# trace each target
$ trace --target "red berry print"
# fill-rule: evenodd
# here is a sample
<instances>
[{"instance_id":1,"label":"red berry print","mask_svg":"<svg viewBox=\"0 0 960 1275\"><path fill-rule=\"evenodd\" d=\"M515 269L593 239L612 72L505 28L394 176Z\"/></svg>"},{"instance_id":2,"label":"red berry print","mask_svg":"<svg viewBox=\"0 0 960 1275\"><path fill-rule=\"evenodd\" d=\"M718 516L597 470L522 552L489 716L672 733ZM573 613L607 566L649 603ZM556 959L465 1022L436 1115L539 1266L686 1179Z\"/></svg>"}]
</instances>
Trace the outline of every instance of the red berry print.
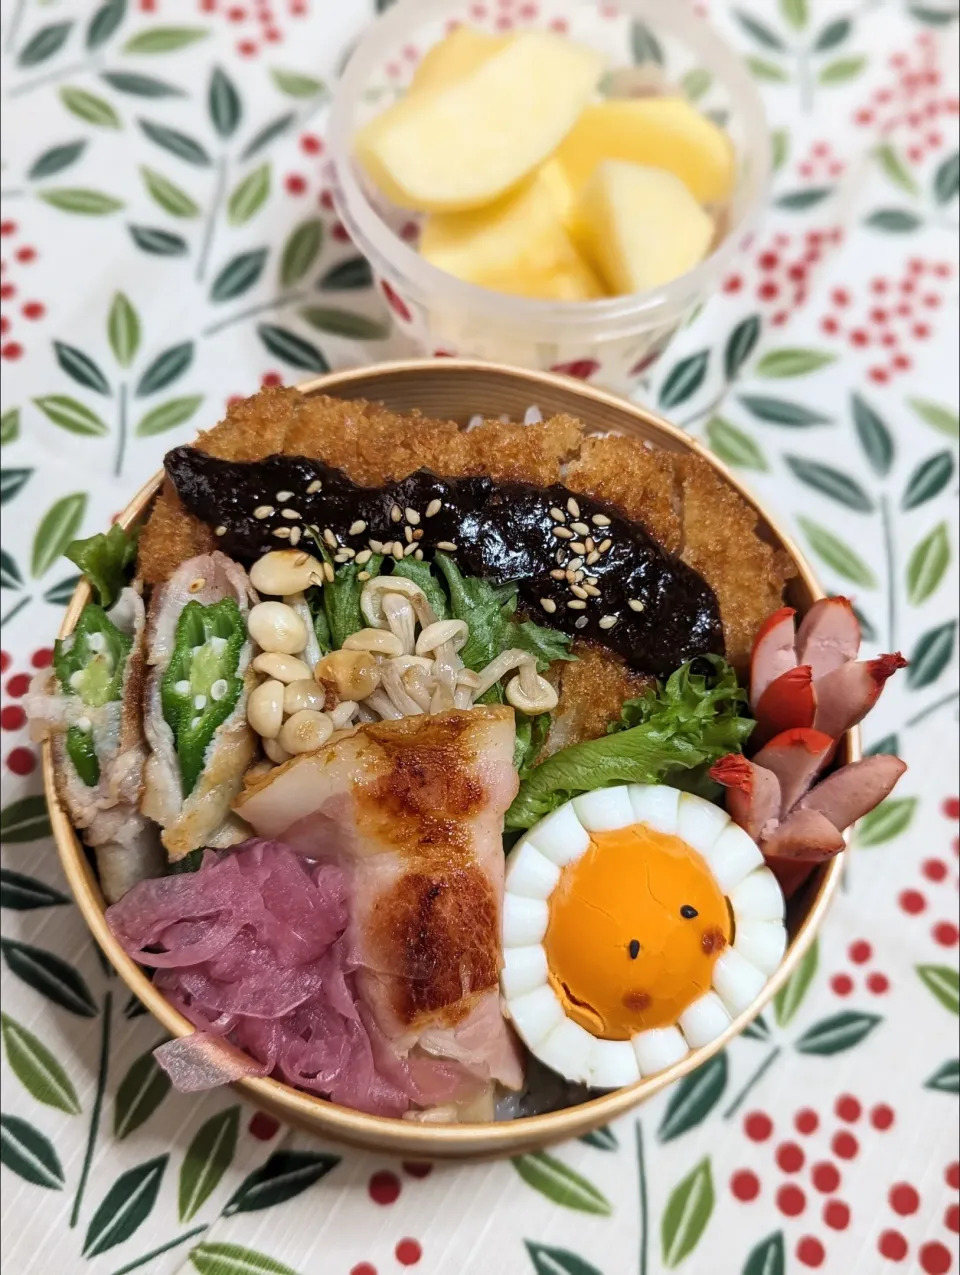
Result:
<instances>
[{"instance_id":1,"label":"red berry print","mask_svg":"<svg viewBox=\"0 0 960 1275\"><path fill-rule=\"evenodd\" d=\"M852 962L859 965L867 963L872 958L873 952L870 943L864 940L859 940L850 945L849 952L849 957Z\"/></svg>"},{"instance_id":2,"label":"red berry print","mask_svg":"<svg viewBox=\"0 0 960 1275\"><path fill-rule=\"evenodd\" d=\"M944 800L942 808L945 817L952 820L960 820L960 798L955 797Z\"/></svg>"},{"instance_id":3,"label":"red berry print","mask_svg":"<svg viewBox=\"0 0 960 1275\"><path fill-rule=\"evenodd\" d=\"M430 1175L433 1170L433 1165L429 1162L403 1162L402 1167L405 1173L416 1179L423 1179Z\"/></svg>"},{"instance_id":4,"label":"red berry print","mask_svg":"<svg viewBox=\"0 0 960 1275\"><path fill-rule=\"evenodd\" d=\"M945 1180L948 1186L955 1190L960 1190L960 1163L954 1162L945 1170Z\"/></svg>"},{"instance_id":5,"label":"red berry print","mask_svg":"<svg viewBox=\"0 0 960 1275\"><path fill-rule=\"evenodd\" d=\"M893 1230L887 1230L882 1233L878 1241L878 1250L883 1257L893 1262L902 1262L908 1255L909 1247L905 1238L900 1232Z\"/></svg>"},{"instance_id":6,"label":"red berry print","mask_svg":"<svg viewBox=\"0 0 960 1275\"><path fill-rule=\"evenodd\" d=\"M798 1187L794 1185L787 1185L780 1188L776 1196L777 1207L787 1217L798 1217L804 1212L806 1205L806 1198L804 1192Z\"/></svg>"},{"instance_id":7,"label":"red berry print","mask_svg":"<svg viewBox=\"0 0 960 1275\"><path fill-rule=\"evenodd\" d=\"M396 1245L395 1254L397 1261L403 1266L412 1266L418 1263L422 1256L422 1247L415 1239L405 1238Z\"/></svg>"},{"instance_id":8,"label":"red berry print","mask_svg":"<svg viewBox=\"0 0 960 1275\"><path fill-rule=\"evenodd\" d=\"M367 1262L362 1262L351 1268L349 1275L377 1275L376 1267Z\"/></svg>"},{"instance_id":9,"label":"red berry print","mask_svg":"<svg viewBox=\"0 0 960 1275\"><path fill-rule=\"evenodd\" d=\"M937 883L941 882L946 879L948 872L948 867L946 863L940 860L929 859L923 865L923 873L926 878L932 882Z\"/></svg>"},{"instance_id":10,"label":"red berry print","mask_svg":"<svg viewBox=\"0 0 960 1275\"><path fill-rule=\"evenodd\" d=\"M6 764L9 770L16 775L22 777L29 775L36 768L36 756L31 750L23 747L16 747L7 755Z\"/></svg>"},{"instance_id":11,"label":"red berry print","mask_svg":"<svg viewBox=\"0 0 960 1275\"><path fill-rule=\"evenodd\" d=\"M843 1095L836 1101L835 1110L838 1117L848 1123L854 1123L859 1120L862 1114L862 1106L856 1098L848 1095Z\"/></svg>"},{"instance_id":12,"label":"red berry print","mask_svg":"<svg viewBox=\"0 0 960 1275\"><path fill-rule=\"evenodd\" d=\"M831 1200L824 1206L823 1215L824 1222L830 1229L838 1231L846 1230L849 1226L851 1218L851 1210L845 1202L838 1200Z\"/></svg>"},{"instance_id":13,"label":"red berry print","mask_svg":"<svg viewBox=\"0 0 960 1275\"><path fill-rule=\"evenodd\" d=\"M7 693L11 696L17 698L24 696L29 689L31 679L29 674L16 674L9 679L6 685Z\"/></svg>"},{"instance_id":14,"label":"red berry print","mask_svg":"<svg viewBox=\"0 0 960 1275\"><path fill-rule=\"evenodd\" d=\"M253 1115L248 1125L248 1130L252 1137L261 1141L268 1141L274 1137L280 1128L280 1122L273 1117L263 1112L258 1112Z\"/></svg>"},{"instance_id":15,"label":"red berry print","mask_svg":"<svg viewBox=\"0 0 960 1275\"><path fill-rule=\"evenodd\" d=\"M829 1162L821 1162L814 1166L812 1173L812 1179L815 1189L822 1194L829 1195L838 1190L841 1184L841 1175L835 1165Z\"/></svg>"},{"instance_id":16,"label":"red berry print","mask_svg":"<svg viewBox=\"0 0 960 1275\"><path fill-rule=\"evenodd\" d=\"M791 1174L799 1173L804 1166L806 1158L803 1149L796 1144L787 1142L780 1145L777 1150L776 1157L777 1164L784 1173Z\"/></svg>"},{"instance_id":17,"label":"red berry print","mask_svg":"<svg viewBox=\"0 0 960 1275\"><path fill-rule=\"evenodd\" d=\"M587 380L599 370L600 363L592 359L581 359L556 364L551 367L550 371L572 377L576 379Z\"/></svg>"},{"instance_id":18,"label":"red berry print","mask_svg":"<svg viewBox=\"0 0 960 1275\"><path fill-rule=\"evenodd\" d=\"M285 188L288 193L294 195L301 195L306 191L307 187L306 181L300 174L289 174L285 180Z\"/></svg>"},{"instance_id":19,"label":"red berry print","mask_svg":"<svg viewBox=\"0 0 960 1275\"><path fill-rule=\"evenodd\" d=\"M400 1181L396 1175L389 1171L379 1171L371 1176L368 1185L368 1193L374 1202L381 1205L391 1205L399 1198L401 1191Z\"/></svg>"},{"instance_id":20,"label":"red berry print","mask_svg":"<svg viewBox=\"0 0 960 1275\"><path fill-rule=\"evenodd\" d=\"M795 1127L798 1132L805 1136L809 1136L815 1133L819 1127L819 1118L816 1112L811 1109L803 1109L797 1113L794 1122Z\"/></svg>"},{"instance_id":21,"label":"red berry print","mask_svg":"<svg viewBox=\"0 0 960 1275\"><path fill-rule=\"evenodd\" d=\"M756 1142L766 1142L773 1134L773 1124L769 1117L763 1113L756 1112L748 1115L744 1123L744 1131L750 1140Z\"/></svg>"},{"instance_id":22,"label":"red berry print","mask_svg":"<svg viewBox=\"0 0 960 1275\"><path fill-rule=\"evenodd\" d=\"M760 1195L761 1185L758 1176L747 1169L734 1174L730 1184L731 1192L736 1199L744 1203L752 1202Z\"/></svg>"},{"instance_id":23,"label":"red berry print","mask_svg":"<svg viewBox=\"0 0 960 1275\"><path fill-rule=\"evenodd\" d=\"M26 714L23 708L18 705L9 705L0 710L0 729L14 731L22 729L26 722Z\"/></svg>"},{"instance_id":24,"label":"red berry print","mask_svg":"<svg viewBox=\"0 0 960 1275\"><path fill-rule=\"evenodd\" d=\"M872 1126L879 1131L887 1131L895 1124L895 1113L892 1108L885 1104L878 1104L872 1109L870 1117Z\"/></svg>"},{"instance_id":25,"label":"red berry print","mask_svg":"<svg viewBox=\"0 0 960 1275\"><path fill-rule=\"evenodd\" d=\"M381 281L381 288L386 299L389 305L394 312L402 320L406 322L411 322L413 317L407 305L402 299L386 281Z\"/></svg>"},{"instance_id":26,"label":"red berry print","mask_svg":"<svg viewBox=\"0 0 960 1275\"><path fill-rule=\"evenodd\" d=\"M5 673L9 668L12 662L12 656L6 651L0 651L0 673Z\"/></svg>"},{"instance_id":27,"label":"red berry print","mask_svg":"<svg viewBox=\"0 0 960 1275\"><path fill-rule=\"evenodd\" d=\"M944 1218L944 1224L946 1228L955 1233L960 1233L960 1205L952 1204L946 1211Z\"/></svg>"},{"instance_id":28,"label":"red berry print","mask_svg":"<svg viewBox=\"0 0 960 1275\"><path fill-rule=\"evenodd\" d=\"M894 1212L901 1216L909 1216L915 1214L920 1206L920 1198L916 1190L910 1184L902 1183L892 1187L889 1193L889 1203Z\"/></svg>"},{"instance_id":29,"label":"red berry print","mask_svg":"<svg viewBox=\"0 0 960 1275\"><path fill-rule=\"evenodd\" d=\"M927 905L924 896L915 890L904 890L899 897L899 903L902 910L910 915L917 915L925 911Z\"/></svg>"},{"instance_id":30,"label":"red berry print","mask_svg":"<svg viewBox=\"0 0 960 1275\"><path fill-rule=\"evenodd\" d=\"M815 1269L821 1267L827 1256L823 1245L817 1238L808 1236L801 1239L797 1246L796 1252L798 1260L802 1265Z\"/></svg>"},{"instance_id":31,"label":"red berry print","mask_svg":"<svg viewBox=\"0 0 960 1275\"><path fill-rule=\"evenodd\" d=\"M876 995L881 995L886 993L890 987L890 982L886 975L878 972L870 975L867 980L867 987L870 992Z\"/></svg>"},{"instance_id":32,"label":"red berry print","mask_svg":"<svg viewBox=\"0 0 960 1275\"><path fill-rule=\"evenodd\" d=\"M859 1142L849 1131L836 1134L831 1144L834 1154L839 1158L845 1160L853 1160L859 1152Z\"/></svg>"},{"instance_id":33,"label":"red berry print","mask_svg":"<svg viewBox=\"0 0 960 1275\"><path fill-rule=\"evenodd\" d=\"M842 997L848 996L853 992L854 988L853 980L846 974L839 974L832 977L830 984L831 988L836 995Z\"/></svg>"},{"instance_id":34,"label":"red berry print","mask_svg":"<svg viewBox=\"0 0 960 1275\"><path fill-rule=\"evenodd\" d=\"M49 667L52 662L53 656L53 652L52 648L41 648L34 652L31 658L31 663L34 668L39 670Z\"/></svg>"},{"instance_id":35,"label":"red berry print","mask_svg":"<svg viewBox=\"0 0 960 1275\"><path fill-rule=\"evenodd\" d=\"M960 932L957 927L951 922L942 922L935 926L933 933L933 937L938 944L945 947L952 947L956 946L960 940Z\"/></svg>"},{"instance_id":36,"label":"red berry print","mask_svg":"<svg viewBox=\"0 0 960 1275\"><path fill-rule=\"evenodd\" d=\"M942 1244L938 1242L932 1242L924 1245L920 1250L919 1257L921 1267L926 1275L945 1275L953 1269L953 1259L948 1249Z\"/></svg>"}]
</instances>

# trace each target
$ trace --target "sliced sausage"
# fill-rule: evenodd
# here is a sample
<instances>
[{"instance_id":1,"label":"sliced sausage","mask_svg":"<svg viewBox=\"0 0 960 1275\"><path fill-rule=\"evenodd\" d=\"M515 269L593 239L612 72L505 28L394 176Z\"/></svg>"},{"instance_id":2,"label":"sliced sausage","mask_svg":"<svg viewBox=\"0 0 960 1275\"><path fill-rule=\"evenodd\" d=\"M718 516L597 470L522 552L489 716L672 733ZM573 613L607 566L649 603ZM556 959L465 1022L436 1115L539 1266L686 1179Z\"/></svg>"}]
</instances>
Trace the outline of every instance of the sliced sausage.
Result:
<instances>
[{"instance_id":1,"label":"sliced sausage","mask_svg":"<svg viewBox=\"0 0 960 1275\"><path fill-rule=\"evenodd\" d=\"M775 612L765 620L756 637L751 657L750 704L755 707L769 684L797 664L795 649L794 608L784 607Z\"/></svg>"},{"instance_id":2,"label":"sliced sausage","mask_svg":"<svg viewBox=\"0 0 960 1275\"><path fill-rule=\"evenodd\" d=\"M841 832L879 805L889 794L907 768L906 764L896 756L874 755L841 768L811 789L799 802L798 809L818 811L826 817Z\"/></svg>"},{"instance_id":3,"label":"sliced sausage","mask_svg":"<svg viewBox=\"0 0 960 1275\"><path fill-rule=\"evenodd\" d=\"M816 776L831 761L836 745L835 740L822 732L808 728L792 728L774 737L754 757L755 764L773 772L779 781L781 792L781 819L785 818L799 800L810 788Z\"/></svg>"},{"instance_id":4,"label":"sliced sausage","mask_svg":"<svg viewBox=\"0 0 960 1275\"><path fill-rule=\"evenodd\" d=\"M751 739L754 746L761 746L776 735L793 727L812 727L816 716L817 696L814 686L812 668L808 665L801 665L782 674L768 685L754 709L757 725Z\"/></svg>"},{"instance_id":5,"label":"sliced sausage","mask_svg":"<svg viewBox=\"0 0 960 1275\"><path fill-rule=\"evenodd\" d=\"M861 639L860 626L851 604L847 598L839 596L820 600L811 607L798 627L795 646L798 663L811 665L815 679L822 677L849 661L855 660L859 651Z\"/></svg>"},{"instance_id":6,"label":"sliced sausage","mask_svg":"<svg viewBox=\"0 0 960 1275\"><path fill-rule=\"evenodd\" d=\"M764 831L772 830L780 816L781 798L779 781L774 773L738 754L730 754L714 764L709 773L712 778L727 789L726 808L732 819L757 842Z\"/></svg>"},{"instance_id":7,"label":"sliced sausage","mask_svg":"<svg viewBox=\"0 0 960 1275\"><path fill-rule=\"evenodd\" d=\"M837 739L847 730L861 721L877 701L886 682L893 673L906 666L907 662L898 651L866 661L845 663L814 682L817 698L817 710L813 725L817 729Z\"/></svg>"},{"instance_id":8,"label":"sliced sausage","mask_svg":"<svg viewBox=\"0 0 960 1275\"><path fill-rule=\"evenodd\" d=\"M761 841L761 849L769 864L773 860L790 860L815 864L831 857L844 848L845 842L843 836L827 817L818 810L800 808L794 811Z\"/></svg>"}]
</instances>

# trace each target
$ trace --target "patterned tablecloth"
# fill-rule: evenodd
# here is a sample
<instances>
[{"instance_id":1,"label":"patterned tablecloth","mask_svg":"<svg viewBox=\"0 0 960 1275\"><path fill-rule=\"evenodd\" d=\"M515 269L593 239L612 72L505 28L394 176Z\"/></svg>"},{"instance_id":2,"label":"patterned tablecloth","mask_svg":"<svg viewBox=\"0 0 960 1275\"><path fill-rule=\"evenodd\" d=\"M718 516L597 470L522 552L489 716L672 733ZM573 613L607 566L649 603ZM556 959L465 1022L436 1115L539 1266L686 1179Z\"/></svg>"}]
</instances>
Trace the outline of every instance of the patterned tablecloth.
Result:
<instances>
[{"instance_id":1,"label":"patterned tablecloth","mask_svg":"<svg viewBox=\"0 0 960 1275\"><path fill-rule=\"evenodd\" d=\"M370 12L360 0L5 0L2 255L2 641L3 1269L11 1274L392 1275L407 1267L433 1275L657 1275L758 1275L958 1271L960 1177L957 1155L958 1090L957 465L957 24L938 0L749 0L700 6L745 56L765 95L777 138L776 198L757 246L657 366L645 395L739 470L794 531L830 588L854 595L871 652L901 649L911 660L868 723L867 746L902 751L911 768L895 795L862 824L839 896L816 947L761 1022L696 1075L613 1127L545 1155L470 1167L394 1163L294 1135L225 1092L194 1099L173 1094L149 1053L162 1034L104 966L69 898L47 830L35 750L25 729L22 699L32 672L44 666L74 574L60 552L73 536L102 528L170 447L216 419L231 396L386 354L384 305L333 212L323 170L325 112L339 62ZM479 0L476 21L505 27L537 2ZM656 58L658 45L638 31L637 54Z\"/></svg>"}]
</instances>

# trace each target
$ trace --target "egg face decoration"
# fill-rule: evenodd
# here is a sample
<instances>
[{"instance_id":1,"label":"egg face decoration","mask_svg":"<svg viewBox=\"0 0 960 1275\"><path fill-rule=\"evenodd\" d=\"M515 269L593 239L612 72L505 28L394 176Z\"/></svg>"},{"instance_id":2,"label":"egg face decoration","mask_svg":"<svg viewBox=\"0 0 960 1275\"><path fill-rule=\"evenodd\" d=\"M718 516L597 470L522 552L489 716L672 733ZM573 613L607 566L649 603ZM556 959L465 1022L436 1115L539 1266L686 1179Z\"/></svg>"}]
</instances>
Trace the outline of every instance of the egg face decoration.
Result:
<instances>
[{"instance_id":1,"label":"egg face decoration","mask_svg":"<svg viewBox=\"0 0 960 1275\"><path fill-rule=\"evenodd\" d=\"M755 843L724 811L701 798L663 786L632 785L598 790L570 801L529 830L510 853L507 866L503 922L504 956L501 987L506 1008L521 1039L538 1059L568 1078L599 1088L620 1087L660 1071L720 1036L732 1020L752 1003L782 959L786 945L783 895Z\"/></svg>"}]
</instances>

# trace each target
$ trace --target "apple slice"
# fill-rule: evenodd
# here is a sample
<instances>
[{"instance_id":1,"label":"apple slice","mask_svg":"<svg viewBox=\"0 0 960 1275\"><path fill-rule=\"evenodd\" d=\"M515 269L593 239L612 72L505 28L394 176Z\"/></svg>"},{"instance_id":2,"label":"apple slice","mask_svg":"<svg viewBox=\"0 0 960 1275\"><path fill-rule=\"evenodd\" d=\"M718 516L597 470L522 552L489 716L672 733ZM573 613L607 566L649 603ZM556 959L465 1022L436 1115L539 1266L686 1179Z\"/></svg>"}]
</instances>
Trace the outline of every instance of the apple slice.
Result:
<instances>
[{"instance_id":1,"label":"apple slice","mask_svg":"<svg viewBox=\"0 0 960 1275\"><path fill-rule=\"evenodd\" d=\"M720 203L730 197L735 178L735 153L728 135L681 97L654 97L614 100L588 105L557 151L557 159L577 193L583 189L600 161L612 159L665 169L680 179L700 204Z\"/></svg>"},{"instance_id":2,"label":"apple slice","mask_svg":"<svg viewBox=\"0 0 960 1275\"><path fill-rule=\"evenodd\" d=\"M574 241L614 294L629 294L656 288L685 273L706 255L714 236L714 224L680 180L668 171L608 159L599 165L583 191L571 217Z\"/></svg>"},{"instance_id":3,"label":"apple slice","mask_svg":"<svg viewBox=\"0 0 960 1275\"><path fill-rule=\"evenodd\" d=\"M468 210L491 202L515 186L555 149L575 122L597 84L605 63L602 55L550 32L536 31L520 35L465 78L439 91L410 95L361 130L356 139L357 154L372 178L399 206L427 212Z\"/></svg>"},{"instance_id":4,"label":"apple slice","mask_svg":"<svg viewBox=\"0 0 960 1275\"><path fill-rule=\"evenodd\" d=\"M427 51L416 70L408 91L408 96L445 89L470 75L491 57L500 52L518 37L511 35L496 36L470 26L462 26L455 29L442 40Z\"/></svg>"},{"instance_id":5,"label":"apple slice","mask_svg":"<svg viewBox=\"0 0 960 1275\"><path fill-rule=\"evenodd\" d=\"M605 295L599 279L577 251L563 225L549 177L542 168L515 190L485 208L462 212L429 214L423 224L419 247L422 257L460 279L509 294L553 300L583 301Z\"/></svg>"}]
</instances>

